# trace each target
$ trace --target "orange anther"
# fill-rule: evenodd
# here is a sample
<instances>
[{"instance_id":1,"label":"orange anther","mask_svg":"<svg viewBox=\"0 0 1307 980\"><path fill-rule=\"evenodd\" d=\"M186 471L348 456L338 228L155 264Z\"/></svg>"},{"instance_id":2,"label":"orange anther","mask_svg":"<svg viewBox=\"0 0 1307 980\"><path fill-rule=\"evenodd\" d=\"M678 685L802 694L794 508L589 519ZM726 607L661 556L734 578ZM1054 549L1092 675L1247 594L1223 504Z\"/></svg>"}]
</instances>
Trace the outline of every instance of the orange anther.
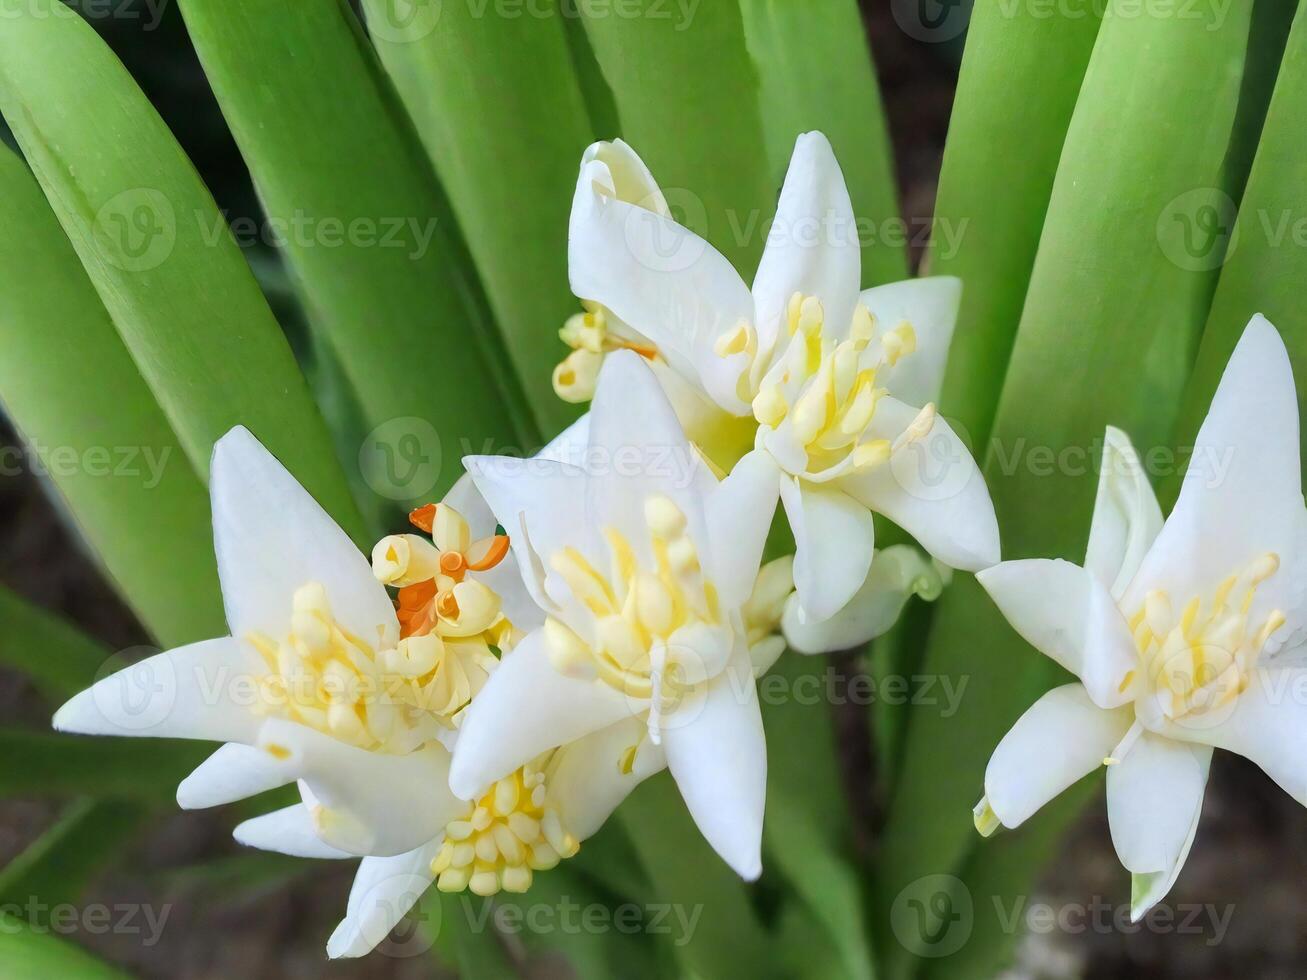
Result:
<instances>
[{"instance_id":1,"label":"orange anther","mask_svg":"<svg viewBox=\"0 0 1307 980\"><path fill-rule=\"evenodd\" d=\"M461 553L453 551L443 551L440 556L439 563L441 572L457 581L461 580L468 566L464 557Z\"/></svg>"},{"instance_id":2,"label":"orange anther","mask_svg":"<svg viewBox=\"0 0 1307 980\"><path fill-rule=\"evenodd\" d=\"M432 532L434 520L438 505L434 503L429 503L411 511L409 515L409 521L414 526L428 534Z\"/></svg>"}]
</instances>

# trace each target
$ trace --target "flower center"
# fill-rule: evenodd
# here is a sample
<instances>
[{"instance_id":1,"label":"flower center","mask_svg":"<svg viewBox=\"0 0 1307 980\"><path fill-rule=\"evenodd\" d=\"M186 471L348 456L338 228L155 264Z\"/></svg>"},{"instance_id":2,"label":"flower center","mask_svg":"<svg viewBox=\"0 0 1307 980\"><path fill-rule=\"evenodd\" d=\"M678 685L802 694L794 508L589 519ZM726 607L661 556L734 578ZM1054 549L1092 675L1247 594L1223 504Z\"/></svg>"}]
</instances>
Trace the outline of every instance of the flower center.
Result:
<instances>
[{"instance_id":1,"label":"flower center","mask_svg":"<svg viewBox=\"0 0 1307 980\"><path fill-rule=\"evenodd\" d=\"M1140 609L1130 621L1145 678L1156 695L1163 714L1171 719L1219 707L1242 692L1266 642L1286 621L1283 612L1273 610L1259 626L1249 622L1249 611L1259 585L1278 571L1279 557L1269 552L1223 581L1207 603L1194 596L1176 618L1168 593L1160 590L1149 593Z\"/></svg>"},{"instance_id":2,"label":"flower center","mask_svg":"<svg viewBox=\"0 0 1307 980\"><path fill-rule=\"evenodd\" d=\"M817 298L796 293L790 298L779 356L758 349L756 330L746 322L719 338L714 351L722 357L745 353L747 362L738 384L741 398L751 402L753 414L760 427L775 430L788 423L791 440L807 455L806 472L813 475L839 467L867 468L885 462L901 442L916 440L929 433L936 414L930 404L895 442L868 434L884 389L876 384L878 372L916 350L915 331L906 320L890 330L878 330L876 320L864 304L857 305L847 337L837 341L825 327L823 307Z\"/></svg>"},{"instance_id":3,"label":"flower center","mask_svg":"<svg viewBox=\"0 0 1307 980\"><path fill-rule=\"evenodd\" d=\"M731 632L723 626L716 588L706 579L683 512L666 496L652 495L645 500L644 513L650 541L651 568L642 568L630 540L612 527L604 530L611 556L612 574L605 575L575 549L565 548L551 557L551 565L594 618L593 635L583 638L555 617L547 620L545 628L549 654L556 669L570 676L597 678L627 696L650 702L649 730L652 741L659 743L659 716L695 684L719 674L731 652Z\"/></svg>"},{"instance_id":4,"label":"flower center","mask_svg":"<svg viewBox=\"0 0 1307 980\"><path fill-rule=\"evenodd\" d=\"M267 666L267 673L259 679L259 702L255 710L284 717L361 748L397 754L409 753L436 735L436 721L406 687L414 661L433 655L431 650L420 650L401 640L399 649L379 652L346 629L333 617L323 585L309 582L295 593L289 635L278 641L258 632L247 637ZM391 669L399 664L406 673L394 674Z\"/></svg>"},{"instance_id":5,"label":"flower center","mask_svg":"<svg viewBox=\"0 0 1307 980\"><path fill-rule=\"evenodd\" d=\"M553 375L553 384L556 394L565 401L573 403L587 402L593 398L597 377L605 356L614 350L631 349L650 361L658 357L657 348L650 344L623 337L617 332L610 329L604 307L595 303L583 302L586 311L570 316L558 336L572 349L572 353L556 366Z\"/></svg>"},{"instance_id":6,"label":"flower center","mask_svg":"<svg viewBox=\"0 0 1307 980\"><path fill-rule=\"evenodd\" d=\"M547 767L559 750L553 750L495 783L478 801L469 804L466 814L446 825L445 840L431 866L440 890L453 893L468 888L478 895L487 896L503 891L523 893L531 886L534 871L552 869L563 858L572 857L579 849L578 840L564 829L557 810L550 803L547 792Z\"/></svg>"}]
</instances>

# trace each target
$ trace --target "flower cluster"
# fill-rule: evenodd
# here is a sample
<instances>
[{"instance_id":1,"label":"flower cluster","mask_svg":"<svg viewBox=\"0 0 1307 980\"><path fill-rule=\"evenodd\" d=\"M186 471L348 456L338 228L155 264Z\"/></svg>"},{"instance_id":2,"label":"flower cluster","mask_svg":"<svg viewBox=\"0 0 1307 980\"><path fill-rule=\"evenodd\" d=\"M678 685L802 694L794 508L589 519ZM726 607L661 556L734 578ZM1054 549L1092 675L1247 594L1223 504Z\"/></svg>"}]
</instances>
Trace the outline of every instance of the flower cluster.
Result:
<instances>
[{"instance_id":1,"label":"flower cluster","mask_svg":"<svg viewBox=\"0 0 1307 980\"><path fill-rule=\"evenodd\" d=\"M1288 760L1300 721L1266 707L1267 677L1307 588L1296 560L1303 523L1292 378L1275 330L1255 321L1233 361L1200 442L1250 447L1226 487L1205 495L1188 487L1166 526L1138 467L1104 477L1085 569L1062 562L1000 562L996 514L973 456L935 407L961 295L956 279L924 278L861 290L852 205L828 142L815 132L800 136L752 287L708 243L675 221L643 161L621 141L590 146L582 160L568 236L572 288L585 307L561 331L572 351L553 373L558 394L590 411L531 459L472 455L448 496L411 512L412 531L382 538L368 559L249 431L237 427L216 444L211 472L215 549L231 635L164 652L104 679L60 708L54 724L65 731L207 739L223 743L177 790L182 807L209 807L295 784L300 802L237 826L241 843L299 856L362 859L344 919L327 946L331 956L360 956L380 942L428 886L483 895L527 890L535 875L574 855L640 781L667 769L705 840L744 879L760 875L767 755L755 681L788 648L812 654L856 647L892 626L910 595L937 596L954 568L974 573L1025 637L1083 679L1043 698L997 750L975 818L983 832L1018 824L1061 787L1106 761L1114 837L1147 905L1166 891L1189 847L1212 745L1250 754L1304 799L1307 785ZM917 542L876 550L877 521L893 521ZM1134 460L1127 438L1109 430L1112 462ZM769 542L786 539L780 509L795 548L764 564Z\"/></svg>"}]
</instances>

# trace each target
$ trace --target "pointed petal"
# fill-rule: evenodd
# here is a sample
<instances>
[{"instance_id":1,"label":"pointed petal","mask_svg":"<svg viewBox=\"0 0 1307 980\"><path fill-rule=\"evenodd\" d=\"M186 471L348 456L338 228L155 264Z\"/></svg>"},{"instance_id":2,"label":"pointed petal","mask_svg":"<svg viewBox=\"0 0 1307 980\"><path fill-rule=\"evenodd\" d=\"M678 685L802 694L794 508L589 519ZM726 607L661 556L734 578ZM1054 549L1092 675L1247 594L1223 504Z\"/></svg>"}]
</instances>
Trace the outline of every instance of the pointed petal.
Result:
<instances>
[{"instance_id":1,"label":"pointed petal","mask_svg":"<svg viewBox=\"0 0 1307 980\"><path fill-rule=\"evenodd\" d=\"M352 857L349 853L333 848L318 837L309 809L302 802L243 822L234 829L233 836L242 845L302 858L338 859Z\"/></svg>"},{"instance_id":2,"label":"pointed petal","mask_svg":"<svg viewBox=\"0 0 1307 980\"><path fill-rule=\"evenodd\" d=\"M1186 861L1195 838L1201 814L1201 805L1195 809L1190 827L1177 857L1171 868L1155 873L1132 873L1131 922L1138 922L1159 902L1169 893Z\"/></svg>"},{"instance_id":3,"label":"pointed petal","mask_svg":"<svg viewBox=\"0 0 1307 980\"><path fill-rule=\"evenodd\" d=\"M1170 877L1176 871L1201 808L1212 752L1211 747L1190 745L1144 732L1121 761L1107 768L1107 806L1113 844L1121 863L1134 874L1162 874Z\"/></svg>"},{"instance_id":4,"label":"pointed petal","mask_svg":"<svg viewBox=\"0 0 1307 980\"><path fill-rule=\"evenodd\" d=\"M728 608L738 607L748 600L754 586L777 505L781 478L780 472L770 454L756 449L742 458L724 480L710 491L705 502L706 519L712 547L714 579L722 599Z\"/></svg>"},{"instance_id":5,"label":"pointed petal","mask_svg":"<svg viewBox=\"0 0 1307 980\"><path fill-rule=\"evenodd\" d=\"M877 383L886 387L893 396L909 405L923 405L939 400L951 342L958 315L962 293L962 280L952 276L935 276L901 281L871 288L862 292L860 301L872 314L881 329L893 329L905 321L913 327L917 349L877 375Z\"/></svg>"},{"instance_id":6,"label":"pointed petal","mask_svg":"<svg viewBox=\"0 0 1307 980\"><path fill-rule=\"evenodd\" d=\"M1265 667L1252 672L1246 688L1228 707L1186 717L1165 726L1161 733L1168 737L1215 747L1239 754L1259 766L1300 804L1307 805L1307 688L1307 667Z\"/></svg>"},{"instance_id":7,"label":"pointed petal","mask_svg":"<svg viewBox=\"0 0 1307 980\"><path fill-rule=\"evenodd\" d=\"M229 627L237 638L257 632L279 639L287 633L295 591L309 582L320 582L325 588L335 617L356 635L382 648L398 640L398 623L388 595L372 573L369 559L281 464L242 426L230 430L215 446L211 471L211 491L216 555Z\"/></svg>"},{"instance_id":8,"label":"pointed petal","mask_svg":"<svg viewBox=\"0 0 1307 980\"><path fill-rule=\"evenodd\" d=\"M1138 662L1135 646L1127 623L1100 580L1081 566L1062 560L1030 559L1001 563L977 574L977 578L1015 630L1034 647L1079 677L1095 703L1104 708L1118 707L1132 697L1131 681Z\"/></svg>"},{"instance_id":9,"label":"pointed petal","mask_svg":"<svg viewBox=\"0 0 1307 980\"><path fill-rule=\"evenodd\" d=\"M640 719L629 718L561 747L549 777L548 792L559 808L563 826L579 840L584 840L598 831L610 815L643 780L663 770L667 765L664 750L649 740L646 723ZM629 770L623 768L622 761L632 746L638 747Z\"/></svg>"},{"instance_id":10,"label":"pointed petal","mask_svg":"<svg viewBox=\"0 0 1307 980\"><path fill-rule=\"evenodd\" d=\"M851 201L838 163L827 137L816 131L801 134L796 142L752 290L756 310L760 351L769 352L777 339L793 293L816 297L823 305L825 320L834 337L847 335L858 296L860 281L860 246Z\"/></svg>"},{"instance_id":11,"label":"pointed petal","mask_svg":"<svg viewBox=\"0 0 1307 980\"><path fill-rule=\"evenodd\" d=\"M382 942L429 888L434 876L431 867L443 840L442 836L409 852L391 857L365 857L359 866L348 900L346 916L329 939L326 952L332 959L364 956Z\"/></svg>"},{"instance_id":12,"label":"pointed petal","mask_svg":"<svg viewBox=\"0 0 1307 980\"><path fill-rule=\"evenodd\" d=\"M618 198L613 173L602 160L590 159L582 163L569 225L568 259L571 290L579 297L600 303L640 334L649 339L677 369L697 379L707 393L726 410L738 415L748 415L748 406L740 397L736 384L747 364L743 354L720 358L713 349L718 338L740 324L753 322L753 301L747 287L727 259L699 236L667 217Z\"/></svg>"},{"instance_id":13,"label":"pointed petal","mask_svg":"<svg viewBox=\"0 0 1307 980\"><path fill-rule=\"evenodd\" d=\"M254 651L229 636L184 646L149 657L101 680L65 703L54 715L53 725L57 730L85 734L204 739L251 742L256 736L261 720L238 696L261 671Z\"/></svg>"},{"instance_id":14,"label":"pointed petal","mask_svg":"<svg viewBox=\"0 0 1307 980\"><path fill-rule=\"evenodd\" d=\"M259 747L282 764L283 770L308 787L317 805L311 811L318 836L332 846L352 854L385 856L400 854L432 839L465 810L465 803L454 796L448 789L449 752L441 744L431 742L416 752L401 756L363 750L301 725L277 719L266 721L260 733Z\"/></svg>"},{"instance_id":15,"label":"pointed petal","mask_svg":"<svg viewBox=\"0 0 1307 980\"><path fill-rule=\"evenodd\" d=\"M800 479L784 478L779 487L796 544L794 579L797 597L806 619L817 621L829 619L842 609L865 582L874 551L874 524L872 515L866 507L836 487L811 483Z\"/></svg>"},{"instance_id":16,"label":"pointed petal","mask_svg":"<svg viewBox=\"0 0 1307 980\"><path fill-rule=\"evenodd\" d=\"M551 663L543 629L526 636L502 661L464 713L450 774L450 785L455 793L469 800L490 783L501 778L549 748L569 742L634 715L636 705L600 681L565 677Z\"/></svg>"},{"instance_id":17,"label":"pointed petal","mask_svg":"<svg viewBox=\"0 0 1307 980\"><path fill-rule=\"evenodd\" d=\"M1122 596L1163 525L1162 512L1141 462L1127 434L1119 429L1107 426L1100 475L1084 567L1095 574L1116 600Z\"/></svg>"},{"instance_id":18,"label":"pointed petal","mask_svg":"<svg viewBox=\"0 0 1307 980\"><path fill-rule=\"evenodd\" d=\"M198 809L221 805L250 797L293 781L278 763L263 750L245 744L229 743L219 748L182 781L177 790L177 803L184 809Z\"/></svg>"},{"instance_id":19,"label":"pointed petal","mask_svg":"<svg viewBox=\"0 0 1307 980\"><path fill-rule=\"evenodd\" d=\"M985 772L985 792L988 803L1004 827L1015 828L1061 792L1100 766L1133 722L1129 707L1103 711L1090 700L1082 685L1074 683L1051 689L1026 711L998 745Z\"/></svg>"},{"instance_id":20,"label":"pointed petal","mask_svg":"<svg viewBox=\"0 0 1307 980\"><path fill-rule=\"evenodd\" d=\"M591 161L598 161L607 167L614 191L618 199L641 207L666 217L671 217L671 212L653 174L632 147L619 138L611 141L599 141L586 148L582 158L582 168Z\"/></svg>"},{"instance_id":21,"label":"pointed petal","mask_svg":"<svg viewBox=\"0 0 1307 980\"><path fill-rule=\"evenodd\" d=\"M999 530L987 486L971 454L944 419L937 417L928 435L896 450L887 464L840 478L836 483L857 500L896 523L915 538L933 556L950 567L976 572L1000 561ZM888 395L880 399L870 428L874 436L894 441L918 415L918 411Z\"/></svg>"},{"instance_id":22,"label":"pointed petal","mask_svg":"<svg viewBox=\"0 0 1307 980\"><path fill-rule=\"evenodd\" d=\"M761 841L767 766L765 739L751 665L746 651L740 651L728 669L663 719L662 740L669 768L697 826L717 853L745 880L755 880L761 873Z\"/></svg>"},{"instance_id":23,"label":"pointed petal","mask_svg":"<svg viewBox=\"0 0 1307 980\"><path fill-rule=\"evenodd\" d=\"M803 618L801 605L793 596L787 604L782 623L786 641L796 652L808 654L825 653L853 649L884 633L894 625L908 599L914 594L934 598L943 587L939 567L911 545L896 545L875 553L870 570L862 586L850 601L831 618L819 621Z\"/></svg>"},{"instance_id":24,"label":"pointed petal","mask_svg":"<svg viewBox=\"0 0 1307 980\"><path fill-rule=\"evenodd\" d=\"M1299 452L1299 420L1294 380L1286 349L1276 329L1260 315L1253 318L1233 352L1198 435L1179 499L1126 595L1123 608L1139 608L1148 589L1166 589L1176 598L1200 595L1263 554L1273 551L1284 563L1279 571L1258 588L1249 619L1260 623L1271 609L1295 610L1307 595L1307 551L1303 547L1303 505Z\"/></svg>"}]
</instances>

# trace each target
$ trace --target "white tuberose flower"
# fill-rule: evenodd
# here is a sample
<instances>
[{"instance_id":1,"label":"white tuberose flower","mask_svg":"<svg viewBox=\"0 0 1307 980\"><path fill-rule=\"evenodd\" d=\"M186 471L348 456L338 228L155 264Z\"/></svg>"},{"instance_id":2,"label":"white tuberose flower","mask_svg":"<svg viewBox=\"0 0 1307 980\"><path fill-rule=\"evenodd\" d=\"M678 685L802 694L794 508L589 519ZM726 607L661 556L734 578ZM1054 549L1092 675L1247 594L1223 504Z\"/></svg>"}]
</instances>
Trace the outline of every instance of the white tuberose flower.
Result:
<instances>
[{"instance_id":1,"label":"white tuberose flower","mask_svg":"<svg viewBox=\"0 0 1307 980\"><path fill-rule=\"evenodd\" d=\"M937 560L972 572L1000 560L997 524L984 481L965 446L934 410L960 298L959 280L947 277L912 280L859 291L859 247L850 199L828 141L818 132L799 137L752 290L722 255L672 217L651 175L633 151L621 142L594 144L583 157L569 229L569 269L573 292L596 307L563 334L578 349L554 377L561 393L582 389L605 352L625 347L651 358L690 437L726 469L738 458L741 431L780 466L778 488L796 540L795 581L804 621L827 620L844 607L866 581L874 550L873 511L906 528Z\"/></svg>"},{"instance_id":2,"label":"white tuberose flower","mask_svg":"<svg viewBox=\"0 0 1307 980\"><path fill-rule=\"evenodd\" d=\"M752 455L720 486L690 446L654 377L634 353L621 352L607 359L599 378L583 466L553 461L470 456L466 467L511 539L528 589L549 618L505 658L465 713L449 778L455 793L469 798L545 750L623 725L612 737L625 741L624 766L656 771L665 761L701 831L722 857L746 879L759 875L766 755L743 608L751 599L776 498L765 476L773 465L764 454Z\"/></svg>"},{"instance_id":3,"label":"white tuberose flower","mask_svg":"<svg viewBox=\"0 0 1307 980\"><path fill-rule=\"evenodd\" d=\"M1037 648L1080 677L1080 682L1052 689L1033 705L1000 743L988 767L975 821L982 834L1021 824L1048 800L1101 764L1107 764L1107 802L1113 842L1121 861L1133 875L1132 916L1137 920L1170 890L1194 840L1213 746L1236 752L1257 763L1297 800L1307 805L1307 704L1301 696L1307 672L1279 652L1294 631L1307 587L1296 393L1288 356L1275 328L1259 315L1251 321L1228 364L1199 435L1180 498L1166 522L1126 435L1109 428L1085 567L1058 560L1007 561L978 575L979 580L1018 632Z\"/></svg>"},{"instance_id":4,"label":"white tuberose flower","mask_svg":"<svg viewBox=\"0 0 1307 980\"><path fill-rule=\"evenodd\" d=\"M356 854L400 854L431 839L464 806L446 787L449 752L432 738L431 720L419 709L391 703L384 696L386 654L400 643L395 610L365 557L313 499L246 429L237 427L217 442L211 469L211 492L218 571L231 635L184 646L153 656L102 680L61 707L53 719L56 729L78 733L208 739L226 743L179 786L178 803L185 808L214 806L298 781L304 802L278 818L331 849Z\"/></svg>"}]
</instances>

